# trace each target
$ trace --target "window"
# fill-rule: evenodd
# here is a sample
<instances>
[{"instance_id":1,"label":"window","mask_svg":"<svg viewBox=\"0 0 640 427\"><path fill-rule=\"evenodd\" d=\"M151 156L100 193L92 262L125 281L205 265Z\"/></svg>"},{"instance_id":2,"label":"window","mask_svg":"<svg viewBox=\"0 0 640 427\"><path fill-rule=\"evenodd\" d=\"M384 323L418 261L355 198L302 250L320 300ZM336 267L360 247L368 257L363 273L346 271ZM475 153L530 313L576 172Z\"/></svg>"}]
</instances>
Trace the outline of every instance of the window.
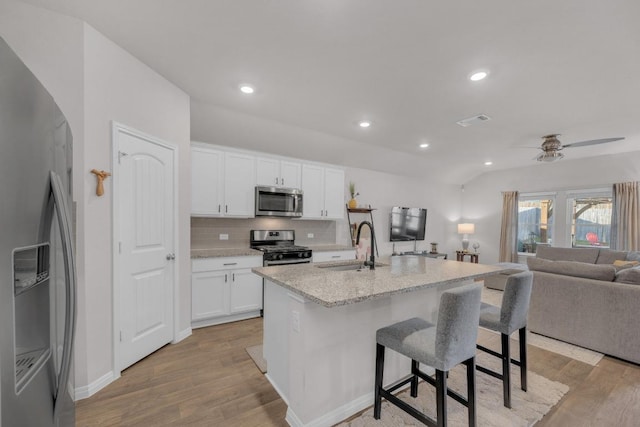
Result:
<instances>
[{"instance_id":1,"label":"window","mask_svg":"<svg viewBox=\"0 0 640 427\"><path fill-rule=\"evenodd\" d=\"M518 231L517 244L518 252L525 253L535 253L538 244L551 244L553 232L553 216L555 200L553 196L521 196L518 202Z\"/></svg>"},{"instance_id":2,"label":"window","mask_svg":"<svg viewBox=\"0 0 640 427\"><path fill-rule=\"evenodd\" d=\"M586 193L573 195L568 198L568 230L570 234L571 247L588 247L592 246L605 247L609 247L611 227L612 209L612 196L610 192L604 193Z\"/></svg>"}]
</instances>

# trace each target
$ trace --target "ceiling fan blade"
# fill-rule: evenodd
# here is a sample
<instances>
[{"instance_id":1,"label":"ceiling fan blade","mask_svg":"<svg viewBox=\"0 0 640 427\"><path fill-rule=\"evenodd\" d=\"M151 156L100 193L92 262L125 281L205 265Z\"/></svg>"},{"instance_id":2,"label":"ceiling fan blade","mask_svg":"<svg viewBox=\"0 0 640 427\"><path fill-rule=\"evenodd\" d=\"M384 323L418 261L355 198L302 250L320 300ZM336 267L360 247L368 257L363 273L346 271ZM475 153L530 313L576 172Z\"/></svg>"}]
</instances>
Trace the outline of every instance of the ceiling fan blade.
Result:
<instances>
[{"instance_id":1,"label":"ceiling fan blade","mask_svg":"<svg viewBox=\"0 0 640 427\"><path fill-rule=\"evenodd\" d=\"M625 139L624 137L615 137L613 138L609 138L590 140L573 143L564 145L562 145L562 148L577 147L587 146L605 143L612 142Z\"/></svg>"}]
</instances>

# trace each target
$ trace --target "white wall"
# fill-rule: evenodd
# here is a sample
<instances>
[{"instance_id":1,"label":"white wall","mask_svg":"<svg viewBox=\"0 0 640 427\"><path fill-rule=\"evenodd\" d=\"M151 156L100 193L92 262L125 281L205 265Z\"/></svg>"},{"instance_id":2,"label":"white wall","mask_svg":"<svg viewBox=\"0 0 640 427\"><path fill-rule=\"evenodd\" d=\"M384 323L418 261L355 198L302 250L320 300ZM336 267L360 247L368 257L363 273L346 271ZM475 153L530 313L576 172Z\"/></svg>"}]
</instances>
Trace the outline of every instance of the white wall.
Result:
<instances>
[{"instance_id":1,"label":"white wall","mask_svg":"<svg viewBox=\"0 0 640 427\"><path fill-rule=\"evenodd\" d=\"M85 192L86 226L84 234L87 278L87 330L93 332L86 337L87 359L92 362L88 365L87 382L91 383L112 369L112 352L111 331L113 307L111 303L112 295L112 203L111 180L106 181L104 197L95 196L95 177L87 172L93 168L113 171L112 159L111 128L113 120L158 138L178 147L179 198L177 263L180 293L179 331L189 329L191 319L190 260L190 134L189 97L181 90L89 26L85 25L84 38L85 76L85 136L88 148L85 152L85 168L81 172L85 181Z\"/></svg>"},{"instance_id":2,"label":"white wall","mask_svg":"<svg viewBox=\"0 0 640 427\"><path fill-rule=\"evenodd\" d=\"M365 169L347 168L345 172L345 200L349 200L348 185L350 181L356 183L356 191L360 193L357 199L359 204L375 208L373 215L380 255L391 255L393 245L389 240L390 214L392 206L418 207L427 209L427 220L425 240L417 244L419 250L430 250L429 242L439 242L439 252L449 254L449 260L459 244L454 230L460 215L460 196L459 187L438 182L434 180L423 179L380 172ZM337 242L348 245L350 237L346 220L337 223ZM396 242L396 251L406 251L413 250L413 243ZM360 222L368 219L368 215L354 214L352 218Z\"/></svg>"},{"instance_id":3,"label":"white wall","mask_svg":"<svg viewBox=\"0 0 640 427\"><path fill-rule=\"evenodd\" d=\"M190 328L190 261L189 257L190 163L190 135L189 96L81 21L17 2L2 0L0 4L0 34L10 45L50 92L67 118L73 134L74 200L76 204L76 240L78 283L78 315L75 360L76 389L86 387L112 372L112 250L111 179L105 182L105 197L95 197L95 178L88 172L93 168L111 171L111 121L115 120L178 146L179 174L179 240L176 252L180 291L180 331Z\"/></svg>"},{"instance_id":4,"label":"white wall","mask_svg":"<svg viewBox=\"0 0 640 427\"><path fill-rule=\"evenodd\" d=\"M548 164L538 164L530 167L497 171L484 174L465 184L463 200L463 214L465 219L476 224L476 233L470 237L470 242L479 241L480 263L494 263L498 261L502 202L501 191L537 192L609 187L614 183L640 180L640 151L628 153L573 160L565 159ZM558 240L556 244L560 245L568 243L563 240L566 205L564 196L557 199L556 225Z\"/></svg>"}]
</instances>

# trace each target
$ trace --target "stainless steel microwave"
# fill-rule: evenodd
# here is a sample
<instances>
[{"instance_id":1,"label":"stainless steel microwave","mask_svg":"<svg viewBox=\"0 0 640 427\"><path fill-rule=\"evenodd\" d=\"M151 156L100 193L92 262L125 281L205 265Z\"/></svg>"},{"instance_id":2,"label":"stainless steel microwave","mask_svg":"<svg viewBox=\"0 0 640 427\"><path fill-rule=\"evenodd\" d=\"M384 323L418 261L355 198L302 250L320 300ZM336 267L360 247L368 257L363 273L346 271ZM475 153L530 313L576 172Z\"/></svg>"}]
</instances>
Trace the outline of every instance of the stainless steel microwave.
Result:
<instances>
[{"instance_id":1,"label":"stainless steel microwave","mask_svg":"<svg viewBox=\"0 0 640 427\"><path fill-rule=\"evenodd\" d=\"M302 217L303 209L303 193L300 189L263 186L257 186L255 189L255 216L299 217Z\"/></svg>"}]
</instances>

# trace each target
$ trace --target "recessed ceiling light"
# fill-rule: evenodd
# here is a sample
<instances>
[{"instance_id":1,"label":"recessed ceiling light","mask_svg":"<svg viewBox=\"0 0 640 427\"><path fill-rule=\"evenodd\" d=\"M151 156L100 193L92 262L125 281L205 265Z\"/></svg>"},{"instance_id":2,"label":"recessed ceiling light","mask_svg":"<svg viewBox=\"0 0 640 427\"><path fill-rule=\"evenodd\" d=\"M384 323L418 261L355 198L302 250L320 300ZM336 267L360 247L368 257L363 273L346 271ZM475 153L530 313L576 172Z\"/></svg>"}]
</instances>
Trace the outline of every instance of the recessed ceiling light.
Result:
<instances>
[{"instance_id":1,"label":"recessed ceiling light","mask_svg":"<svg viewBox=\"0 0 640 427\"><path fill-rule=\"evenodd\" d=\"M477 71L470 75L469 78L472 81L479 81L487 77L488 73L489 72L483 71Z\"/></svg>"},{"instance_id":2,"label":"recessed ceiling light","mask_svg":"<svg viewBox=\"0 0 640 427\"><path fill-rule=\"evenodd\" d=\"M485 164L483 165L488 166L490 166L494 163L491 161L487 161L483 163Z\"/></svg>"},{"instance_id":3,"label":"recessed ceiling light","mask_svg":"<svg viewBox=\"0 0 640 427\"><path fill-rule=\"evenodd\" d=\"M427 143L423 143L418 146L421 148L428 148L429 146L429 144Z\"/></svg>"},{"instance_id":4,"label":"recessed ceiling light","mask_svg":"<svg viewBox=\"0 0 640 427\"><path fill-rule=\"evenodd\" d=\"M360 123L359 121L359 126L363 128L367 128L371 126L371 122L367 121L361 121Z\"/></svg>"},{"instance_id":5,"label":"recessed ceiling light","mask_svg":"<svg viewBox=\"0 0 640 427\"><path fill-rule=\"evenodd\" d=\"M252 94L255 92L255 88L252 86L247 84L244 84L240 85L240 91L244 93L245 94Z\"/></svg>"}]
</instances>

